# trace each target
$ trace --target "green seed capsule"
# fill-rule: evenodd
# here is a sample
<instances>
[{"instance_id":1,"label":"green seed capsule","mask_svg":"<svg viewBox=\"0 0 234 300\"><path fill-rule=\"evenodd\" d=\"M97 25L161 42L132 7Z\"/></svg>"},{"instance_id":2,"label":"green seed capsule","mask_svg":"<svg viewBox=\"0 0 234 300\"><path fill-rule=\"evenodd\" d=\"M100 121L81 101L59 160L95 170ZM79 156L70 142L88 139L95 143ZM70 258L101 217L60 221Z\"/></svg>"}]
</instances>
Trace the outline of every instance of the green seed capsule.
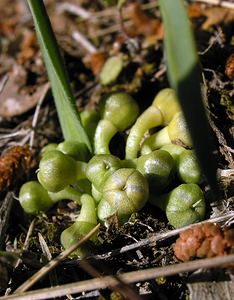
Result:
<instances>
[{"instance_id":1,"label":"green seed capsule","mask_svg":"<svg viewBox=\"0 0 234 300\"><path fill-rule=\"evenodd\" d=\"M86 177L85 173L86 169L86 163L76 161L69 156L64 154L58 150L54 150L45 153L42 158L39 164L39 171L37 175L39 181L45 189L51 192L57 192L63 189L70 184Z\"/></svg>"},{"instance_id":2,"label":"green seed capsule","mask_svg":"<svg viewBox=\"0 0 234 300\"><path fill-rule=\"evenodd\" d=\"M54 204L61 200L65 200L65 199L74 201L78 204L80 204L81 193L73 188L69 186L62 190L56 193L48 192L39 182L35 181L30 181L24 184L23 184L20 190L19 195L19 201L22 207L26 213L36 215L41 212L45 212L49 210Z\"/></svg>"},{"instance_id":3,"label":"green seed capsule","mask_svg":"<svg viewBox=\"0 0 234 300\"><path fill-rule=\"evenodd\" d=\"M163 150L168 152L173 158L176 164L178 161L179 157L182 152L186 150L187 149L183 147L175 144L167 144L160 148L160 150Z\"/></svg>"},{"instance_id":4,"label":"green seed capsule","mask_svg":"<svg viewBox=\"0 0 234 300\"><path fill-rule=\"evenodd\" d=\"M45 212L46 211L53 206L54 202L52 200L49 196L47 191L36 181L30 181L24 184L23 184L20 190L19 195L19 201L22 207L26 213L36 215L43 211Z\"/></svg>"},{"instance_id":5,"label":"green seed capsule","mask_svg":"<svg viewBox=\"0 0 234 300\"><path fill-rule=\"evenodd\" d=\"M119 131L123 131L130 127L136 119L139 113L139 108L136 102L129 94L122 92L115 92L106 97L104 101L105 103L101 112L102 119L109 120Z\"/></svg>"},{"instance_id":6,"label":"green seed capsule","mask_svg":"<svg viewBox=\"0 0 234 300\"><path fill-rule=\"evenodd\" d=\"M190 183L192 184L181 184L170 193L167 201L166 212L167 217L170 224L176 228L184 227L185 226L202 221L205 216L206 205L203 193L199 186L196 184Z\"/></svg>"},{"instance_id":7,"label":"green seed capsule","mask_svg":"<svg viewBox=\"0 0 234 300\"><path fill-rule=\"evenodd\" d=\"M102 199L99 203L98 208L98 218L103 221L116 212L118 219L120 223L124 223L128 219L132 213L136 212L143 208L147 201L149 192L148 188L148 184L146 178L137 170L128 168L124 168L116 171L107 179L103 188L103 192Z\"/></svg>"},{"instance_id":8,"label":"green seed capsule","mask_svg":"<svg viewBox=\"0 0 234 300\"><path fill-rule=\"evenodd\" d=\"M172 177L174 168L174 161L171 155L167 152L163 150L155 150L149 154L140 156L137 161L137 167L136 167L147 179L149 184L150 192L151 193L157 192L161 192L169 183Z\"/></svg>"},{"instance_id":9,"label":"green seed capsule","mask_svg":"<svg viewBox=\"0 0 234 300\"><path fill-rule=\"evenodd\" d=\"M178 176L182 182L189 183L200 183L202 176L201 170L198 163L197 158L194 151L192 150L184 150L179 156L177 167L177 170Z\"/></svg>"},{"instance_id":10,"label":"green seed capsule","mask_svg":"<svg viewBox=\"0 0 234 300\"><path fill-rule=\"evenodd\" d=\"M121 160L115 156L110 154L99 154L101 155L96 155L91 158L87 165L86 175L87 177L98 191L101 192L103 188L103 186L108 177L115 171L121 168Z\"/></svg>"},{"instance_id":11,"label":"green seed capsule","mask_svg":"<svg viewBox=\"0 0 234 300\"><path fill-rule=\"evenodd\" d=\"M86 145L83 143L71 141L64 141L60 143L59 143L56 149L69 156L76 160L82 161L85 162L89 160L90 158L90 154L88 149Z\"/></svg>"}]
</instances>

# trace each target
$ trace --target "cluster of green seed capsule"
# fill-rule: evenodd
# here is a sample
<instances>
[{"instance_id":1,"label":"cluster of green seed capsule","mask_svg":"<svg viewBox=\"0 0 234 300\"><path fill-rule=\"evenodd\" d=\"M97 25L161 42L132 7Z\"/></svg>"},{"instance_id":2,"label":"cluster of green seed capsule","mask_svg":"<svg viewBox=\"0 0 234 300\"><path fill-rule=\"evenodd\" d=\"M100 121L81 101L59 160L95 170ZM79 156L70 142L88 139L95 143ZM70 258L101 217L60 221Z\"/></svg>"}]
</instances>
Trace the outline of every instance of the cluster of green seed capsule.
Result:
<instances>
[{"instance_id":1,"label":"cluster of green seed capsule","mask_svg":"<svg viewBox=\"0 0 234 300\"><path fill-rule=\"evenodd\" d=\"M80 214L74 224L61 233L61 242L65 249L90 231L99 221L104 223L115 214L121 224L127 221L131 214L141 210L148 201L164 210L170 224L177 228L185 226L202 220L205 215L205 199L199 185L202 175L195 156L186 124L175 93L172 89L167 88L160 91L156 96L151 106L139 115L139 108L137 102L129 95L123 92L116 92L103 99L100 110L100 116L93 112L81 114L81 119L86 130L93 143L95 155L91 157L85 146L79 142L65 141L59 144L51 144L42 149L42 154L37 175L38 180L25 183L21 188L19 195L19 200L26 213L35 214L49 210L57 201L67 199L75 201L81 208ZM121 159L110 153L110 142L117 132L123 132L126 136L125 159ZM150 129L154 129L154 133L150 134Z\"/></svg>"}]
</instances>

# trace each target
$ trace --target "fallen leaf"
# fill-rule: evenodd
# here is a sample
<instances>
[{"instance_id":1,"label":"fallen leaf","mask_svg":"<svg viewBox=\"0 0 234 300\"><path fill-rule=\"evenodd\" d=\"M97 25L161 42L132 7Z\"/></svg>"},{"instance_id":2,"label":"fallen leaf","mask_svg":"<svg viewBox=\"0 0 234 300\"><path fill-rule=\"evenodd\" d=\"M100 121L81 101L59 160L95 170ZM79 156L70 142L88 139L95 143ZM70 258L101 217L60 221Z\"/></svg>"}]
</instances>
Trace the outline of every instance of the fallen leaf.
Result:
<instances>
[{"instance_id":1,"label":"fallen leaf","mask_svg":"<svg viewBox=\"0 0 234 300\"><path fill-rule=\"evenodd\" d=\"M204 10L204 14L207 18L205 22L202 24L202 28L203 30L207 30L214 25L218 25L221 23L229 24L230 23L234 21L234 10L226 8L218 7L212 7Z\"/></svg>"},{"instance_id":2,"label":"fallen leaf","mask_svg":"<svg viewBox=\"0 0 234 300\"><path fill-rule=\"evenodd\" d=\"M23 87L25 83L26 79L26 75L24 69L18 65L13 67L13 70L8 73L8 78L6 83L1 92L0 97L0 116L7 118L15 116L20 115L35 107L43 91L46 84L42 84L37 86L31 87L31 92L29 86L26 92Z\"/></svg>"},{"instance_id":3,"label":"fallen leaf","mask_svg":"<svg viewBox=\"0 0 234 300\"><path fill-rule=\"evenodd\" d=\"M97 76L100 73L103 66L106 60L106 54L102 52L96 52L94 53L86 55L85 62L88 66L92 70L93 74Z\"/></svg>"},{"instance_id":4,"label":"fallen leaf","mask_svg":"<svg viewBox=\"0 0 234 300\"><path fill-rule=\"evenodd\" d=\"M145 36L157 35L159 33L157 32L161 30L161 22L160 20L150 16L145 13L141 8L140 4L138 3L134 3L130 5L129 5L127 10L129 15L129 18L132 20L136 34L141 34Z\"/></svg>"},{"instance_id":5,"label":"fallen leaf","mask_svg":"<svg viewBox=\"0 0 234 300\"><path fill-rule=\"evenodd\" d=\"M25 29L23 32L23 37L20 48L21 51L19 52L17 56L17 60L19 64L23 64L27 61L31 59L36 56L36 54L38 51L38 45L36 36L34 31Z\"/></svg>"},{"instance_id":6,"label":"fallen leaf","mask_svg":"<svg viewBox=\"0 0 234 300\"><path fill-rule=\"evenodd\" d=\"M193 3L188 6L188 16L191 18L196 18L200 17L204 15L204 5L200 3Z\"/></svg>"}]
</instances>

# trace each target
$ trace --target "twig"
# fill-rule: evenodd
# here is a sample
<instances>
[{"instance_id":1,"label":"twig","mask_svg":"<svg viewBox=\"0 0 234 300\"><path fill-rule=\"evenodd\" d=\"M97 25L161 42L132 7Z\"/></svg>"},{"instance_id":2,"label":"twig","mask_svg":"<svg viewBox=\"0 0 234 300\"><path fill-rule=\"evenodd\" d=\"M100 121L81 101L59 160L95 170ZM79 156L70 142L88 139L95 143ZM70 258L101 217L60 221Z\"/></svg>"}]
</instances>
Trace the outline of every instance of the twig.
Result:
<instances>
[{"instance_id":1,"label":"twig","mask_svg":"<svg viewBox=\"0 0 234 300\"><path fill-rule=\"evenodd\" d=\"M76 32L73 32L72 36L74 40L80 44L81 44L81 46L91 54L96 53L97 51L96 47L88 40L87 39L87 38L78 31L74 31Z\"/></svg>"},{"instance_id":2,"label":"twig","mask_svg":"<svg viewBox=\"0 0 234 300\"><path fill-rule=\"evenodd\" d=\"M118 276L123 281L129 284L131 283L149 280L158 277L165 277L175 275L180 273L189 272L202 268L212 268L224 266L234 262L234 254L232 255L203 259L182 263L176 264L144 270L139 270L131 272L124 273ZM20 294L21 295L13 295L5 297L0 297L0 300L38 300L49 299L53 297L60 297L65 295L69 293L74 294L93 290L98 289L103 289L111 285L115 284L116 278L112 276L104 276L106 277L92 279L79 282L76 282L56 287L42 289Z\"/></svg>"},{"instance_id":3,"label":"twig","mask_svg":"<svg viewBox=\"0 0 234 300\"><path fill-rule=\"evenodd\" d=\"M0 248L1 250L5 242L5 234L7 230L9 224L10 214L11 216L11 211L13 204L14 199L13 194L13 192L8 192L5 197L5 199L1 202L0 209Z\"/></svg>"},{"instance_id":4,"label":"twig","mask_svg":"<svg viewBox=\"0 0 234 300\"><path fill-rule=\"evenodd\" d=\"M65 11L70 12L68 13L74 14L84 19L88 19L92 17L92 13L91 13L83 8L77 5L70 3L61 3L57 8L57 9L59 13L63 13Z\"/></svg>"},{"instance_id":5,"label":"twig","mask_svg":"<svg viewBox=\"0 0 234 300\"><path fill-rule=\"evenodd\" d=\"M21 129L14 132L3 134L0 133L0 140L3 139L8 139L16 137L24 136L28 135L28 134L30 130L28 129L22 129L24 128Z\"/></svg>"},{"instance_id":6,"label":"twig","mask_svg":"<svg viewBox=\"0 0 234 300\"><path fill-rule=\"evenodd\" d=\"M217 5L222 7L234 9L234 4L233 2L218 0L193 0L196 2L201 2L213 5Z\"/></svg>"},{"instance_id":7,"label":"twig","mask_svg":"<svg viewBox=\"0 0 234 300\"><path fill-rule=\"evenodd\" d=\"M70 13L78 16L84 19L89 19L93 21L97 19L103 19L117 17L116 8L116 6L110 7L105 9L101 11L93 12L91 13L79 6L71 3L63 3L58 6L58 11L61 12L66 11ZM140 5L143 10L147 10L152 9L158 6L157 2L155 1L151 1L151 2L144 4ZM124 18L128 18L128 14L124 11Z\"/></svg>"},{"instance_id":8,"label":"twig","mask_svg":"<svg viewBox=\"0 0 234 300\"><path fill-rule=\"evenodd\" d=\"M217 43L219 38L220 38L221 33L219 31L218 33L213 39L205 50L198 52L199 55L203 55L207 53L215 44L216 43Z\"/></svg>"},{"instance_id":9,"label":"twig","mask_svg":"<svg viewBox=\"0 0 234 300\"><path fill-rule=\"evenodd\" d=\"M119 31L119 24L115 24L111 26L110 26L107 28L102 29L95 31L90 34L90 37L93 38L102 36L117 32ZM126 21L125 22L125 27L132 25L133 22L130 20Z\"/></svg>"},{"instance_id":10,"label":"twig","mask_svg":"<svg viewBox=\"0 0 234 300\"><path fill-rule=\"evenodd\" d=\"M34 218L30 224L29 228L28 229L26 237L21 250L22 252L28 249L29 243L29 239L31 236L34 229L36 219ZM15 266L13 267L17 268L21 262L21 259L17 259L19 260L17 261Z\"/></svg>"},{"instance_id":11,"label":"twig","mask_svg":"<svg viewBox=\"0 0 234 300\"><path fill-rule=\"evenodd\" d=\"M52 260L52 256L48 246L44 238L41 233L38 233L38 237L39 241L42 251L43 255L44 254L46 261L47 262ZM51 286L58 285L58 282L55 270L52 270L50 274L49 273L49 278Z\"/></svg>"},{"instance_id":12,"label":"twig","mask_svg":"<svg viewBox=\"0 0 234 300\"><path fill-rule=\"evenodd\" d=\"M33 146L35 133L35 130L38 119L41 106L50 87L50 83L49 82L45 84L41 95L36 107L32 122L32 131L31 131L29 144L30 150Z\"/></svg>"},{"instance_id":13,"label":"twig","mask_svg":"<svg viewBox=\"0 0 234 300\"><path fill-rule=\"evenodd\" d=\"M1 94L9 78L10 77L6 74L1 80L0 83L0 94Z\"/></svg>"},{"instance_id":14,"label":"twig","mask_svg":"<svg viewBox=\"0 0 234 300\"><path fill-rule=\"evenodd\" d=\"M107 287L122 294L126 299L133 300L140 300L142 299L129 285L124 282L117 276L115 276L115 284ZM98 278L102 277L103 278L102 274L97 271L86 259L82 259L79 263L82 269L95 278Z\"/></svg>"},{"instance_id":15,"label":"twig","mask_svg":"<svg viewBox=\"0 0 234 300\"><path fill-rule=\"evenodd\" d=\"M49 272L56 267L59 263L73 252L84 243L93 235L97 232L100 226L100 224L99 224L91 230L88 234L79 241L61 253L47 264L44 266L19 287L14 291L14 294L21 293L25 292L27 290L33 285L40 279L42 278Z\"/></svg>"},{"instance_id":16,"label":"twig","mask_svg":"<svg viewBox=\"0 0 234 300\"><path fill-rule=\"evenodd\" d=\"M199 224L210 223L210 222L215 223L220 223L226 221L234 216L234 212L233 212L214 218L210 219L194 224L181 228L158 234L155 235L137 242L109 252L104 254L87 257L90 258L100 260L106 259L126 252L154 243L160 240L164 240L172 237L177 235L183 231L189 228L191 228Z\"/></svg>"}]
</instances>

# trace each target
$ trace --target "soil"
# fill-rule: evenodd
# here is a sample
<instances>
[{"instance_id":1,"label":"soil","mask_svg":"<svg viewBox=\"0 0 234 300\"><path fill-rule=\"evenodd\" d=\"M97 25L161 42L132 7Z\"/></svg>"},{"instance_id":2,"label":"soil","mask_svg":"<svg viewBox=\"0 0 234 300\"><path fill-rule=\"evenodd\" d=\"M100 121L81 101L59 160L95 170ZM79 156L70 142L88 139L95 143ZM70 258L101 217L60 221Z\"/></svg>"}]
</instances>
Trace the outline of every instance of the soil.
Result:
<instances>
[{"instance_id":1,"label":"soil","mask_svg":"<svg viewBox=\"0 0 234 300\"><path fill-rule=\"evenodd\" d=\"M30 12L25 1L12 0L10 6L6 0L1 0L0 7L0 206L0 296L9 295L51 259L63 252L60 242L60 233L72 223L79 212L79 206L70 201L63 201L53 207L50 211L35 218L25 213L17 200L19 190L23 183L30 180L36 180L41 148L49 143L60 143L63 139L45 68L34 30ZM126 1L121 12L114 6L108 6L105 1L95 1L81 0L66 1L46 0L45 4L49 16L67 68L77 107L80 112L86 109L98 110L103 95L113 91L120 90L131 94L138 103L141 111L150 105L158 91L169 86L163 52L163 27L160 17L157 1ZM228 213L233 213L234 143L234 108L233 104L234 88L234 37L233 33L234 17L234 6L232 1L220 1L220 5L209 4L210 1L188 1L187 9L193 28L202 71L202 85L208 117L214 136L219 172L219 181L222 192L222 205L209 208L206 218L221 217ZM111 275L157 267L162 267L180 263L174 252L173 246L179 234L148 244L117 254L113 251L159 234L172 231L173 227L168 222L164 212L148 204L140 211L131 217L123 226L119 226L114 218L107 229L103 224L100 229L98 245L90 245L88 264L92 269L82 266L79 259L67 257L46 276L35 283L31 290L57 286L107 275ZM190 282L196 272L189 271L174 275L158 277L149 280L136 282L127 288L122 281L118 285L65 296L61 295L60 299L138 299L192 299L192 295ZM117 55L123 57L123 64L119 73L106 85L102 84L100 76L103 65L109 57ZM123 159L125 136L118 133L111 142L111 152ZM232 276L231 271L220 267L215 270L211 281L231 280ZM102 259L95 259L95 255L111 253ZM202 190L207 191L207 182L201 184ZM233 223L228 218L228 225L229 229L233 227Z\"/></svg>"}]
</instances>

